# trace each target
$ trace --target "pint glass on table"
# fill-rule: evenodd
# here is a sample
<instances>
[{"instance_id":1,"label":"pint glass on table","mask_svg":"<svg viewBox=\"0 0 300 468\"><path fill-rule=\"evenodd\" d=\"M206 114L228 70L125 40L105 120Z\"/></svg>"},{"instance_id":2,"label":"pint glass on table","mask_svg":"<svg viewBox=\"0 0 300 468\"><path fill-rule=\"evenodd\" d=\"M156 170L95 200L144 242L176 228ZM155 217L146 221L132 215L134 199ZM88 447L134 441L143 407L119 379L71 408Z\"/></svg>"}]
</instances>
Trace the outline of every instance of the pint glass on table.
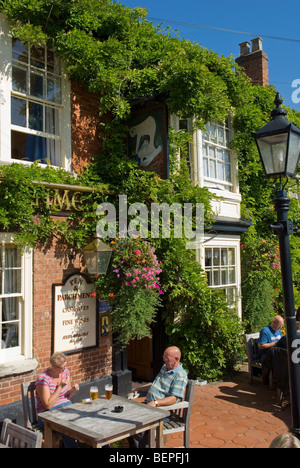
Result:
<instances>
[{"instance_id":1,"label":"pint glass on table","mask_svg":"<svg viewBox=\"0 0 300 468\"><path fill-rule=\"evenodd\" d=\"M90 390L90 397L92 401L93 401L97 400L98 396L98 388L96 387L91 387Z\"/></svg>"},{"instance_id":2,"label":"pint glass on table","mask_svg":"<svg viewBox=\"0 0 300 468\"><path fill-rule=\"evenodd\" d=\"M105 393L106 399L110 399L112 398L113 386L114 385L105 385Z\"/></svg>"}]
</instances>

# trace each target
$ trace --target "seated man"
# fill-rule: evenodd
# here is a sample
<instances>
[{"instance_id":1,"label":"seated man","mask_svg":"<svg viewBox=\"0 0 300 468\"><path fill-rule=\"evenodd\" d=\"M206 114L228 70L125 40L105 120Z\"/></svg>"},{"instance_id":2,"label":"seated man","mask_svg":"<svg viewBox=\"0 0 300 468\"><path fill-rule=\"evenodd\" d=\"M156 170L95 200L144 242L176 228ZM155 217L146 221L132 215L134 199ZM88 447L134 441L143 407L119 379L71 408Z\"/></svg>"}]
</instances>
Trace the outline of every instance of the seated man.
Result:
<instances>
[{"instance_id":1,"label":"seated man","mask_svg":"<svg viewBox=\"0 0 300 468\"><path fill-rule=\"evenodd\" d=\"M153 407L164 407L175 404L176 402L180 401L184 398L185 390L187 383L187 375L180 362L181 355L180 350L176 347L170 347L165 350L163 357L164 364L161 369L150 388L146 396L145 403ZM140 433L133 437L134 446L138 448L147 447L148 439L148 432L144 433Z\"/></svg>"},{"instance_id":2,"label":"seated man","mask_svg":"<svg viewBox=\"0 0 300 468\"><path fill-rule=\"evenodd\" d=\"M284 323L282 316L276 315L270 325L265 327L261 330L258 345L260 352L260 357L263 361L269 349L277 345L277 341L282 337L281 331L280 331Z\"/></svg>"}]
</instances>

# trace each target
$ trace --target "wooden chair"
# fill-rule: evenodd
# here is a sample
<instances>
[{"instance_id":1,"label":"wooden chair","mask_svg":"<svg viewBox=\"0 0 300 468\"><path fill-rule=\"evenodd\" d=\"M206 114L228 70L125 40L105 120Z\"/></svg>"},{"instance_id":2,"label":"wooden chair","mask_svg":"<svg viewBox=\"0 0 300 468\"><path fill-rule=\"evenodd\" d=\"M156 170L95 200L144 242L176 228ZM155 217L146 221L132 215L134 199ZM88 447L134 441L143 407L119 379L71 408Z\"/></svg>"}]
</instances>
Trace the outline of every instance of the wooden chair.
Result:
<instances>
[{"instance_id":1,"label":"wooden chair","mask_svg":"<svg viewBox=\"0 0 300 468\"><path fill-rule=\"evenodd\" d=\"M42 448L42 433L36 432L25 428L13 423L10 419L5 419L3 422L1 434L0 439L1 443L12 448Z\"/></svg>"},{"instance_id":2,"label":"wooden chair","mask_svg":"<svg viewBox=\"0 0 300 468\"><path fill-rule=\"evenodd\" d=\"M35 399L35 380L30 382L22 383L21 388L22 401L24 422L24 427L34 432L41 433L43 438L43 432L38 422ZM57 448L61 447L62 442L61 441L61 434L55 432L53 435L55 447Z\"/></svg>"},{"instance_id":3,"label":"wooden chair","mask_svg":"<svg viewBox=\"0 0 300 468\"><path fill-rule=\"evenodd\" d=\"M172 416L170 422L164 423L164 427L163 434L166 435L171 434L179 432L183 432L184 445L185 449L190 447L190 421L195 390L195 381L188 380L185 395L184 401L175 404L170 406L164 407L160 407L160 409L164 409L169 411L173 411Z\"/></svg>"},{"instance_id":4,"label":"wooden chair","mask_svg":"<svg viewBox=\"0 0 300 468\"><path fill-rule=\"evenodd\" d=\"M262 380L262 362L259 356L258 340L260 335L259 333L254 333L252 334L245 334L245 338L246 350L248 361L249 383L252 384L253 380L257 379Z\"/></svg>"},{"instance_id":5,"label":"wooden chair","mask_svg":"<svg viewBox=\"0 0 300 468\"><path fill-rule=\"evenodd\" d=\"M31 381L33 382L22 383L21 386L22 401L23 409L24 423L24 427L33 431L38 432L42 432L40 427L38 423L35 401L35 381Z\"/></svg>"}]
</instances>

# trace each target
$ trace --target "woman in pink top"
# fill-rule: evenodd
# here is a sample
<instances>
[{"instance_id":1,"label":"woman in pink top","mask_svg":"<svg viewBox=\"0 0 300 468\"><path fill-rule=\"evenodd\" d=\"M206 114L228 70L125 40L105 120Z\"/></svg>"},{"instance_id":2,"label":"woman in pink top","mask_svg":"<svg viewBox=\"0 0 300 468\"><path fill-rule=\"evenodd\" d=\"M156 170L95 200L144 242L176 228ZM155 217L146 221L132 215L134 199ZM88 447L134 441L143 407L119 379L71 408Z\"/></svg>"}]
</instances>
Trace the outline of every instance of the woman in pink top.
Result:
<instances>
[{"instance_id":1,"label":"woman in pink top","mask_svg":"<svg viewBox=\"0 0 300 468\"><path fill-rule=\"evenodd\" d=\"M50 366L38 376L35 384L36 392L36 397L37 413L43 412L49 410L56 409L71 404L70 398L79 388L78 383L71 387L70 378L70 371L66 368L67 358L63 353L57 352L50 357ZM69 445L63 436L64 446ZM39 422L43 430L42 420Z\"/></svg>"}]
</instances>

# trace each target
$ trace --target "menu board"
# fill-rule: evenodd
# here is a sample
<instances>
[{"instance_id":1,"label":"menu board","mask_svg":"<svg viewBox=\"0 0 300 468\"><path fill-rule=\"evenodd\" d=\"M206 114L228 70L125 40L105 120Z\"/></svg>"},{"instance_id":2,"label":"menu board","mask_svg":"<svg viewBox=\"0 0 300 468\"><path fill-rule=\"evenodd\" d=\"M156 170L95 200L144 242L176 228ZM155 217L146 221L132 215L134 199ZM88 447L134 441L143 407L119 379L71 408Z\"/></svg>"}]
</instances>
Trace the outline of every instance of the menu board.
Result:
<instances>
[{"instance_id":1,"label":"menu board","mask_svg":"<svg viewBox=\"0 0 300 468\"><path fill-rule=\"evenodd\" d=\"M53 284L53 338L52 336L53 352L71 352L89 348L96 347L98 342L97 303L93 285L87 277L81 273L76 273L68 276L62 284Z\"/></svg>"}]
</instances>

